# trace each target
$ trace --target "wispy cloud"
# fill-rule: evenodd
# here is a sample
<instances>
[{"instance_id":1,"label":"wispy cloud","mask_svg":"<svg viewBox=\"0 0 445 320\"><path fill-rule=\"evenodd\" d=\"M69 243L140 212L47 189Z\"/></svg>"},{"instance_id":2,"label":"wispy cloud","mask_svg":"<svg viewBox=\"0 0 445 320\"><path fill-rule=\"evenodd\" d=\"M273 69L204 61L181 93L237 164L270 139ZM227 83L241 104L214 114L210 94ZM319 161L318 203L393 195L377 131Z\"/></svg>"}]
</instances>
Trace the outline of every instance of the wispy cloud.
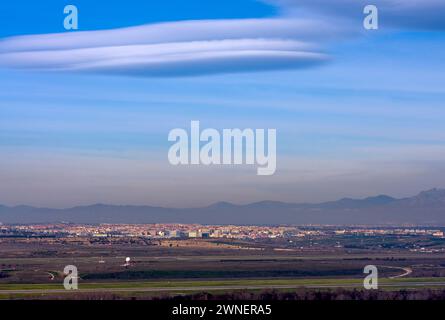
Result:
<instances>
[{"instance_id":1,"label":"wispy cloud","mask_svg":"<svg viewBox=\"0 0 445 320\"><path fill-rule=\"evenodd\" d=\"M55 71L75 71L145 76L195 75L217 73L281 69L303 68L326 62L328 58L315 42L339 31L331 28L322 22L300 19L243 19L241 20L209 20L163 23L111 30L25 36L9 38L0 42L0 65L8 67Z\"/></svg>"},{"instance_id":2,"label":"wispy cloud","mask_svg":"<svg viewBox=\"0 0 445 320\"><path fill-rule=\"evenodd\" d=\"M365 6L371 4L377 6L379 10L380 24L382 28L390 27L417 30L445 30L445 1L441 0L375 0L371 1L367 0L338 0L334 1L324 0L265 0L265 2L280 6L286 14L294 15L298 16L301 12L317 14L323 14L325 19L333 20L341 18L344 19L358 20L363 19L362 11Z\"/></svg>"},{"instance_id":3,"label":"wispy cloud","mask_svg":"<svg viewBox=\"0 0 445 320\"><path fill-rule=\"evenodd\" d=\"M1 54L0 59L10 67L51 70L57 71L78 71L130 75L149 76L189 75L225 72L263 70L286 68L298 68L310 66L321 63L327 60L327 56L314 50L315 48L307 43L290 40L259 39L223 40L201 41L137 45L115 46L61 50L55 50L27 51Z\"/></svg>"},{"instance_id":4,"label":"wispy cloud","mask_svg":"<svg viewBox=\"0 0 445 320\"><path fill-rule=\"evenodd\" d=\"M183 76L220 73L304 68L319 65L329 60L329 56L324 52L324 46L341 40L345 36L360 33L361 23L350 22L356 19L363 19L362 9L367 3L363 0L341 0L337 1L315 0L265 0L283 8L282 16L274 18L218 20L201 20L160 23L127 28L97 31L71 32L56 34L33 35L8 38L0 41L0 67L29 69L34 70L82 72L139 76ZM382 16L382 23L389 26L440 29L445 29L445 2L441 0L377 0L373 3L378 5Z\"/></svg>"}]
</instances>

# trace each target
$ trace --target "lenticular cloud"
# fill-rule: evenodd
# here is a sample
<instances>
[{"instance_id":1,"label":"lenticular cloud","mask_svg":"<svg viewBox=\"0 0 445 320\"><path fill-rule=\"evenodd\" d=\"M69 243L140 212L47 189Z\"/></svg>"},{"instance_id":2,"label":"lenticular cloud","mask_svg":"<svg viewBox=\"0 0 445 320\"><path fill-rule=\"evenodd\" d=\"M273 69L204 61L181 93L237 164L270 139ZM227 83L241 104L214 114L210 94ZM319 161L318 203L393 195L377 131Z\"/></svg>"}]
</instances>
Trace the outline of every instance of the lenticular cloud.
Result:
<instances>
[{"instance_id":1,"label":"lenticular cloud","mask_svg":"<svg viewBox=\"0 0 445 320\"><path fill-rule=\"evenodd\" d=\"M335 32L334 28L310 20L262 19L246 19L240 20L191 21L164 23L127 28L100 31L70 32L58 34L36 35L16 37L5 39L0 42L0 67L50 71L82 72L139 76L180 76L221 73L302 68L317 65L328 60L328 56L320 51L319 46L313 44Z\"/></svg>"},{"instance_id":2,"label":"lenticular cloud","mask_svg":"<svg viewBox=\"0 0 445 320\"><path fill-rule=\"evenodd\" d=\"M180 21L98 31L68 32L57 34L34 35L14 37L0 40L0 67L49 71L94 73L139 76L184 76L221 73L304 68L318 65L330 59L320 48L322 44L335 43L343 38L362 33L363 6L368 3L364 0L262 0L280 6L285 14L276 18L258 19L206 20ZM376 0L382 28L445 30L445 0Z\"/></svg>"}]
</instances>

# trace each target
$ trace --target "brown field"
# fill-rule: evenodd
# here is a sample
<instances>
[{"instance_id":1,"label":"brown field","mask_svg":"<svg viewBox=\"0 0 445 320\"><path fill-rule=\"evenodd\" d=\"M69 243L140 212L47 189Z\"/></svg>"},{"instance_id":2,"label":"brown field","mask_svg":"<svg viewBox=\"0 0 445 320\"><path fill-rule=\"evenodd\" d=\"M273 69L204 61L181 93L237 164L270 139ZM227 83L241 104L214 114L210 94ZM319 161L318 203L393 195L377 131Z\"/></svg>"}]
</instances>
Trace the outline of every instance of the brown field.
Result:
<instances>
[{"instance_id":1,"label":"brown field","mask_svg":"<svg viewBox=\"0 0 445 320\"><path fill-rule=\"evenodd\" d=\"M74 265L78 268L80 277L79 288L90 288L104 286L102 293L106 296L115 298L117 293L107 292L106 286L125 287L143 286L154 287L185 286L197 286L197 292L187 292L188 295L198 295L200 286L216 285L212 292L217 293L221 285L235 284L233 293L239 292L236 286L243 285L253 286L249 292L261 292L255 285L275 286L282 292L295 292L293 288L280 287L288 283L296 286L342 284L360 286L364 277L363 268L367 265L376 265L379 269L379 277L383 283L393 277L404 273L403 268L410 268L409 281L423 283L424 279L434 282L436 287L442 289L440 277L445 277L445 253L441 252L428 253L422 252L414 252L401 248L375 249L371 244L369 248L349 248L332 246L330 242L319 241L318 246L289 246L286 242L274 241L241 241L229 240L219 241L214 239L174 240L151 241L146 239L51 239L11 239L2 238L0 242L0 289L40 288L63 289L63 270L66 265ZM164 297L179 293L151 292L135 292L120 293L118 297ZM125 257L131 257L131 266L124 266ZM52 298L68 296L62 293L47 295ZM2 295L3 298L14 298L15 295ZM89 293L83 293L79 296L85 297ZM28 297L20 292L19 297ZM94 296L100 295L95 291Z\"/></svg>"}]
</instances>

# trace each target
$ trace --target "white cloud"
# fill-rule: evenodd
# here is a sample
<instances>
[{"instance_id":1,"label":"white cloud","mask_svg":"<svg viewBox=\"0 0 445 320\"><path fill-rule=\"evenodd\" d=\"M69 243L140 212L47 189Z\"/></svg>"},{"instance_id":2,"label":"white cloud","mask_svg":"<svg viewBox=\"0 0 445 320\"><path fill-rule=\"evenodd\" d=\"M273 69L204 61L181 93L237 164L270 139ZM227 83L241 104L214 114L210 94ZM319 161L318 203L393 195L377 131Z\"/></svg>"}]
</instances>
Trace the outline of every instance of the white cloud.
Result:
<instances>
[{"instance_id":1,"label":"white cloud","mask_svg":"<svg viewBox=\"0 0 445 320\"><path fill-rule=\"evenodd\" d=\"M0 41L0 52L30 51L104 47L145 44L173 43L212 40L239 39L252 39L256 38L269 39L290 39L306 41L322 39L336 35L342 31L341 27L336 27L328 23L311 19L293 19L275 18L273 19L243 19L221 20L198 20L158 23L132 27L107 30L70 32L52 34L17 36Z\"/></svg>"},{"instance_id":2,"label":"white cloud","mask_svg":"<svg viewBox=\"0 0 445 320\"><path fill-rule=\"evenodd\" d=\"M323 45L339 41L344 37L363 33L362 26L358 19L363 19L363 6L369 3L364 0L340 0L336 1L318 0L264 0L284 8L282 16L276 18L217 20L200 20L160 23L119 29L22 36L0 40L0 67L52 71L87 72L139 76L181 76L220 73L303 68L321 64L330 58L323 52ZM445 29L445 0L376 0L372 2L380 8L380 21L383 26L434 29Z\"/></svg>"},{"instance_id":3,"label":"white cloud","mask_svg":"<svg viewBox=\"0 0 445 320\"><path fill-rule=\"evenodd\" d=\"M311 66L325 62L329 58L313 43L342 31L317 21L301 19L242 19L240 20L209 20L163 23L110 30L23 36L5 39L0 42L0 66L8 67L55 71L75 71L145 76L195 75L202 74L232 72L299 68Z\"/></svg>"},{"instance_id":4,"label":"white cloud","mask_svg":"<svg viewBox=\"0 0 445 320\"><path fill-rule=\"evenodd\" d=\"M292 40L258 39L233 39L205 41L181 42L154 44L97 47L54 50L21 51L1 54L0 61L10 67L66 71L79 71L149 76L200 74L234 71L265 70L271 69L305 67L325 61L327 56L316 51L316 48L308 43Z\"/></svg>"}]
</instances>

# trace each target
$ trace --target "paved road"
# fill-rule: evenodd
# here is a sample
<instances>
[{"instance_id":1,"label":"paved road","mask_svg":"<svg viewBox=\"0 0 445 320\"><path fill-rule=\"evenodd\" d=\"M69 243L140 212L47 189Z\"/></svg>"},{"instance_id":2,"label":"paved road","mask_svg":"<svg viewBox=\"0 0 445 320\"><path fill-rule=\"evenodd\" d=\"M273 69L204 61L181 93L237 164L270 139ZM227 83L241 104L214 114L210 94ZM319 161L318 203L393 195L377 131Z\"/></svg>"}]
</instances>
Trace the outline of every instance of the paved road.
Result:
<instances>
[{"instance_id":1,"label":"paved road","mask_svg":"<svg viewBox=\"0 0 445 320\"><path fill-rule=\"evenodd\" d=\"M404 271L404 273L396 276L389 277L390 279L394 279L404 277L410 275L412 273L412 269L408 267L404 267L406 268L399 268Z\"/></svg>"},{"instance_id":2,"label":"paved road","mask_svg":"<svg viewBox=\"0 0 445 320\"><path fill-rule=\"evenodd\" d=\"M178 287L162 287L156 288L152 287L132 288L101 288L81 289L69 292L84 293L111 292L172 292L195 291L229 290L250 290L273 289L289 289L308 288L312 289L329 288L358 288L362 286L359 284L330 284L328 285L239 285L217 286ZM397 287L412 288L428 286L441 286L445 287L445 282L402 282L400 283L385 283L379 284L379 288L386 287ZM68 291L64 289L30 289L28 290L0 290L0 294L50 294L67 293Z\"/></svg>"},{"instance_id":3,"label":"paved road","mask_svg":"<svg viewBox=\"0 0 445 320\"><path fill-rule=\"evenodd\" d=\"M404 277L411 274L414 271L409 267L402 267L392 266L380 265L376 267L381 267L386 268L395 269L403 271L403 273L395 276L390 276L389 279L394 279Z\"/></svg>"}]
</instances>

